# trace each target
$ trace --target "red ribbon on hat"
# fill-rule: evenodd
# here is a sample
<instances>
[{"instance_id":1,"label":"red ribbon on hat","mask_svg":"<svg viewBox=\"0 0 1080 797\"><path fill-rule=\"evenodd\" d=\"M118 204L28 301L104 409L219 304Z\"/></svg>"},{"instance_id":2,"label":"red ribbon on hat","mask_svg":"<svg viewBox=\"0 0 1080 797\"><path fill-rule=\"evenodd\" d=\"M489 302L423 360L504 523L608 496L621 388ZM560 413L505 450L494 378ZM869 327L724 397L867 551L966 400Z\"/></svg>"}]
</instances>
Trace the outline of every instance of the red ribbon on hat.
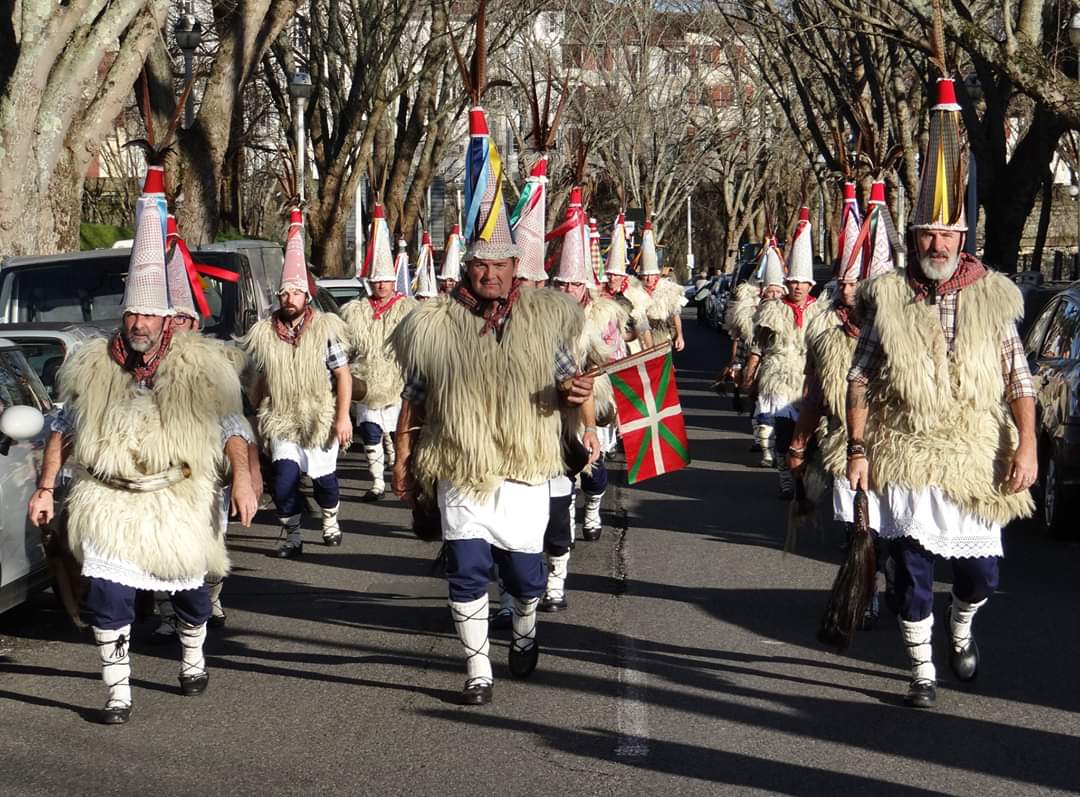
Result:
<instances>
[{"instance_id":1,"label":"red ribbon on hat","mask_svg":"<svg viewBox=\"0 0 1080 797\"><path fill-rule=\"evenodd\" d=\"M240 279L239 273L222 268L205 264L195 263L194 268L197 273L226 282L233 283L238 283Z\"/></svg>"}]
</instances>

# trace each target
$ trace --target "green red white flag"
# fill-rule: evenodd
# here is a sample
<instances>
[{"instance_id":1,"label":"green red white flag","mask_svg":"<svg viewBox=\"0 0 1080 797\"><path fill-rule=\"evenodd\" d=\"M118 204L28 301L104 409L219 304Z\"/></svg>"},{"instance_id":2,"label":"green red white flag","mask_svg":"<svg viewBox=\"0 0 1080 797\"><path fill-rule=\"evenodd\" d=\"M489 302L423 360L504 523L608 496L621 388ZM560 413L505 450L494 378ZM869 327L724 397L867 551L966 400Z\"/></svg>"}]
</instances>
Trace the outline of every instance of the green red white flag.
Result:
<instances>
[{"instance_id":1,"label":"green red white flag","mask_svg":"<svg viewBox=\"0 0 1080 797\"><path fill-rule=\"evenodd\" d=\"M618 423L626 454L628 470L628 482L632 484L685 467L690 461L688 443L675 376L670 343L638 353L604 367L612 382L618 415Z\"/></svg>"}]
</instances>

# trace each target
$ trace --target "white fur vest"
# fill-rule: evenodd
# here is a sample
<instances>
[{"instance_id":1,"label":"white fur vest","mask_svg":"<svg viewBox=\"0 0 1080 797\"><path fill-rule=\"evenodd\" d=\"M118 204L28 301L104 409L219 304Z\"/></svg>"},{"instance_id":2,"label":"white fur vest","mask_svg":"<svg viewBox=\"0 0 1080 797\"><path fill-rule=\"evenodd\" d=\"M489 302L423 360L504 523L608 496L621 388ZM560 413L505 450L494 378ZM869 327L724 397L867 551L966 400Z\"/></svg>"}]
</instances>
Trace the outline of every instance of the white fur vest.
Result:
<instances>
[{"instance_id":1,"label":"white fur vest","mask_svg":"<svg viewBox=\"0 0 1080 797\"><path fill-rule=\"evenodd\" d=\"M588 369L603 366L628 355L628 350L623 337L629 318L629 313L623 305L611 299L595 293L592 299L585 309L585 324L579 344L579 362L584 362ZM605 373L594 379L593 393L596 418L599 425L607 425L615 420L615 405L611 380Z\"/></svg>"},{"instance_id":2,"label":"white fur vest","mask_svg":"<svg viewBox=\"0 0 1080 797\"><path fill-rule=\"evenodd\" d=\"M683 290L679 285L667 278L661 278L657 283L651 295L651 300L647 310L647 315L651 326L655 344L672 339L674 335L673 317L680 312L686 301Z\"/></svg>"},{"instance_id":3,"label":"white fur vest","mask_svg":"<svg viewBox=\"0 0 1080 797\"><path fill-rule=\"evenodd\" d=\"M440 478L475 496L486 496L505 478L537 485L564 472L560 438L561 424L557 391L554 379L555 352L561 344L573 351L584 326L584 312L569 295L547 289L522 290L499 342L493 332L480 336L484 321L448 295L429 300L407 316L391 335L391 345L405 374L419 374L425 385L424 424L412 452L416 476L424 488Z\"/></svg>"},{"instance_id":4,"label":"white fur vest","mask_svg":"<svg viewBox=\"0 0 1080 797\"><path fill-rule=\"evenodd\" d=\"M1017 433L1004 399L1004 382L1001 366L1002 337L1023 313L1022 297L1015 285L995 271L962 290L958 298L956 337L952 354L948 353L937 310L924 302L917 302L903 272L895 270L867 283L863 298L871 305L885 360L869 389L870 415L877 420L866 436L873 482L880 487L893 484L915 489L936 485L963 510L1000 525L1030 514L1033 508L1029 493L1009 494L1004 486L1007 468L1016 447Z\"/></svg>"},{"instance_id":5,"label":"white fur vest","mask_svg":"<svg viewBox=\"0 0 1080 797\"><path fill-rule=\"evenodd\" d=\"M59 378L64 402L74 412L74 460L88 471L107 478L137 478L187 465L191 476L165 489L140 493L114 488L86 474L78 475L67 499L68 523L72 551L80 556L84 540L101 553L132 563L157 578L172 580L224 575L229 567L220 520L220 483L225 467L220 421L228 414L242 415L240 384L234 367L217 344L192 333L177 333L158 369L152 390L139 389L133 377L111 358L106 340L95 340L78 349L63 366Z\"/></svg>"},{"instance_id":6,"label":"white fur vest","mask_svg":"<svg viewBox=\"0 0 1080 797\"><path fill-rule=\"evenodd\" d=\"M387 343L391 333L397 326L419 303L411 297L403 297L379 319L375 320L371 302L366 298L352 300L342 308L342 315L348 326L351 334L351 343L355 350L357 357L352 366L352 373L365 381L367 393L362 402L367 406L378 409L399 403L404 381L401 371Z\"/></svg>"},{"instance_id":7,"label":"white fur vest","mask_svg":"<svg viewBox=\"0 0 1080 797\"><path fill-rule=\"evenodd\" d=\"M303 332L298 345L294 346L280 339L273 326L272 317L257 322L241 342L265 377L267 393L258 409L259 432L266 440L279 439L292 442L303 448L324 448L330 445L336 413L335 399L326 363L329 343L333 340L348 346L348 331L343 321L334 314L316 312Z\"/></svg>"},{"instance_id":8,"label":"white fur vest","mask_svg":"<svg viewBox=\"0 0 1080 797\"><path fill-rule=\"evenodd\" d=\"M725 328L731 338L750 344L753 336L754 316L760 302L760 291L757 286L748 282L743 282L735 290L734 295L728 308L724 320Z\"/></svg>"},{"instance_id":9,"label":"white fur vest","mask_svg":"<svg viewBox=\"0 0 1080 797\"><path fill-rule=\"evenodd\" d=\"M795 402L801 398L804 385L806 349L806 331L816 317L829 311L828 302L816 301L805 308L802 327L796 327L794 311L780 299L761 302L755 317L755 336L764 330L770 333L763 352L758 374L758 390L760 394L775 397L784 402Z\"/></svg>"},{"instance_id":10,"label":"white fur vest","mask_svg":"<svg viewBox=\"0 0 1080 797\"><path fill-rule=\"evenodd\" d=\"M834 309L816 316L806 331L808 355L812 362L822 390L823 412L817 431L817 435L824 467L835 478L846 477L847 457L846 453L847 435L846 414L847 380L857 340L846 333Z\"/></svg>"}]
</instances>

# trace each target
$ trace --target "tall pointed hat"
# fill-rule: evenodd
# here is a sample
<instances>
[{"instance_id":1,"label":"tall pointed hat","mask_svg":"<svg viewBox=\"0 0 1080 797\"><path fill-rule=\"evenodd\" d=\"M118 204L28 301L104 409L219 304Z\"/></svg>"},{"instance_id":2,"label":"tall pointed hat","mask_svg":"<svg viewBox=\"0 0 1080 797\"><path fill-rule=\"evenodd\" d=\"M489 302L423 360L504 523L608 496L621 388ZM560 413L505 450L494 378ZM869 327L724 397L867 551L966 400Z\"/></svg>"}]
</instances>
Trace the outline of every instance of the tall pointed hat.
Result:
<instances>
[{"instance_id":1,"label":"tall pointed hat","mask_svg":"<svg viewBox=\"0 0 1080 797\"><path fill-rule=\"evenodd\" d=\"M643 277L660 274L657 249L653 232L651 219L647 219L644 224L640 245L637 257L638 261L638 274Z\"/></svg>"},{"instance_id":2,"label":"tall pointed hat","mask_svg":"<svg viewBox=\"0 0 1080 797\"><path fill-rule=\"evenodd\" d=\"M454 224L445 243L442 266L437 279L460 281L461 277L461 264L463 249L459 226Z\"/></svg>"},{"instance_id":3,"label":"tall pointed hat","mask_svg":"<svg viewBox=\"0 0 1080 797\"><path fill-rule=\"evenodd\" d=\"M301 290L311 298L311 290L304 250L303 221L301 209L294 206L290 211L290 217L286 240L284 259L278 293L282 293L291 290Z\"/></svg>"},{"instance_id":4,"label":"tall pointed hat","mask_svg":"<svg viewBox=\"0 0 1080 797\"><path fill-rule=\"evenodd\" d=\"M374 281L392 281L396 278L394 258L392 252L389 228L385 216L384 209L380 203L376 202L373 208L371 227L364 260L359 278Z\"/></svg>"},{"instance_id":5,"label":"tall pointed hat","mask_svg":"<svg viewBox=\"0 0 1080 797\"><path fill-rule=\"evenodd\" d=\"M138 217L125 287L124 312L157 316L169 316L173 314L168 297L164 243L166 224L156 203L145 203Z\"/></svg>"},{"instance_id":6,"label":"tall pointed hat","mask_svg":"<svg viewBox=\"0 0 1080 797\"><path fill-rule=\"evenodd\" d=\"M764 286L777 286L786 289L786 276L784 262L775 238L771 236L765 242L761 263L759 267L760 281Z\"/></svg>"},{"instance_id":7,"label":"tall pointed hat","mask_svg":"<svg viewBox=\"0 0 1080 797\"><path fill-rule=\"evenodd\" d=\"M611 239L605 263L605 276L625 276L627 272L627 264L628 260L625 218L624 212L619 212L612 229Z\"/></svg>"},{"instance_id":8,"label":"tall pointed hat","mask_svg":"<svg viewBox=\"0 0 1080 797\"><path fill-rule=\"evenodd\" d=\"M592 272L596 284L603 284L608 282L604 259L601 252L600 239L600 235L596 218L589 217L590 249Z\"/></svg>"},{"instance_id":9,"label":"tall pointed hat","mask_svg":"<svg viewBox=\"0 0 1080 797\"><path fill-rule=\"evenodd\" d=\"M960 135L960 107L956 100L954 82L947 78L939 78L936 87L936 101L931 109L927 149L921 163L921 178L910 226L916 230L939 230L963 232L967 230L965 203L966 184L965 175L965 157Z\"/></svg>"},{"instance_id":10,"label":"tall pointed hat","mask_svg":"<svg viewBox=\"0 0 1080 797\"><path fill-rule=\"evenodd\" d=\"M403 295L412 296L412 284L409 278L409 262L407 248L407 242L403 239L398 239L398 251L393 263L394 275L396 286L395 290Z\"/></svg>"},{"instance_id":11,"label":"tall pointed hat","mask_svg":"<svg viewBox=\"0 0 1080 797\"><path fill-rule=\"evenodd\" d=\"M569 203L563 223L546 236L551 240L562 237L562 244L559 263L553 279L558 282L578 284L591 284L591 260L589 231L586 217L582 204L580 187L574 186L571 191Z\"/></svg>"},{"instance_id":12,"label":"tall pointed hat","mask_svg":"<svg viewBox=\"0 0 1080 797\"><path fill-rule=\"evenodd\" d=\"M438 287L436 279L433 249L429 232L424 230L422 236L422 241L417 261L414 293L417 297L430 298L438 296Z\"/></svg>"},{"instance_id":13,"label":"tall pointed hat","mask_svg":"<svg viewBox=\"0 0 1080 797\"><path fill-rule=\"evenodd\" d=\"M196 319L200 319L200 314L196 308L192 289L193 265L189 251L179 235L175 217L169 213L167 220L167 232L166 243L168 254L166 273L170 305L176 314ZM203 315L209 315L209 308L205 308ZM205 305L205 296L202 296L202 304Z\"/></svg>"},{"instance_id":14,"label":"tall pointed hat","mask_svg":"<svg viewBox=\"0 0 1080 797\"><path fill-rule=\"evenodd\" d=\"M856 193L855 182L845 181L843 185L843 204L841 222L837 248L839 255L837 263L836 278L842 282L856 281L861 273L862 267L862 251L858 244L861 221Z\"/></svg>"},{"instance_id":15,"label":"tall pointed hat","mask_svg":"<svg viewBox=\"0 0 1080 797\"><path fill-rule=\"evenodd\" d=\"M809 217L809 207L801 206L799 213L799 218L787 250L788 281L814 283L813 270L812 227Z\"/></svg>"},{"instance_id":16,"label":"tall pointed hat","mask_svg":"<svg viewBox=\"0 0 1080 797\"><path fill-rule=\"evenodd\" d=\"M545 236L546 228L547 172L548 158L542 154L533 168L511 216L510 221L515 239L520 252L515 277L532 281L543 281L547 279L545 268Z\"/></svg>"},{"instance_id":17,"label":"tall pointed hat","mask_svg":"<svg viewBox=\"0 0 1080 797\"><path fill-rule=\"evenodd\" d=\"M859 235L863 251L860 279L869 279L896 268L896 253L900 248L900 242L886 202L885 181L880 179L873 182L867 216Z\"/></svg>"}]
</instances>

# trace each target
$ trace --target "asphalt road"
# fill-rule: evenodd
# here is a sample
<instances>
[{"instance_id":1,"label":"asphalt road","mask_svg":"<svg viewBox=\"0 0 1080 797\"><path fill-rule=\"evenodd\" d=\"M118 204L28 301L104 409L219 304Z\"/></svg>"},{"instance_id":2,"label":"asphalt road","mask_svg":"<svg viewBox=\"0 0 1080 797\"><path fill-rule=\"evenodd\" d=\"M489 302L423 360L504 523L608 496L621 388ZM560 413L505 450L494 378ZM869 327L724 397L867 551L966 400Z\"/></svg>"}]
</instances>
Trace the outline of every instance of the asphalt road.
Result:
<instances>
[{"instance_id":1,"label":"asphalt road","mask_svg":"<svg viewBox=\"0 0 1080 797\"><path fill-rule=\"evenodd\" d=\"M1001 589L976 621L984 666L977 682L963 687L948 675L943 633L948 583L939 583L937 656L940 682L938 709L924 713L901 707L907 665L894 618L885 614L880 629L859 635L848 657L832 654L815 641L817 622L840 555L838 534L827 526L802 531L796 554L782 554L787 508L777 499L776 474L751 468L749 422L708 389L727 348L715 333L699 329L687 314L688 349L676 359L694 463L686 470L629 488L613 486L605 500L607 526L600 542L579 543L572 558L568 612L540 619L541 666L529 681L513 681L506 670L507 634L494 641L495 703L466 709L454 703L463 682L462 656L445 608L445 585L431 569L437 547L413 539L406 510L393 499L373 506L357 503L366 486L360 454L344 458L343 547L323 548L312 520L302 560L269 559L278 532L269 513L257 527L229 531L234 573L225 584L229 624L207 642L211 687L201 698L181 698L176 682L179 652L140 643L154 623L140 625L133 649L135 708L129 725L104 728L91 720L104 699L95 650L75 633L45 593L29 608L0 618L0 792L7 795L514 794L1024 794L1080 791L1078 580L1080 546L1045 539L1026 524L1008 530Z\"/></svg>"}]
</instances>

